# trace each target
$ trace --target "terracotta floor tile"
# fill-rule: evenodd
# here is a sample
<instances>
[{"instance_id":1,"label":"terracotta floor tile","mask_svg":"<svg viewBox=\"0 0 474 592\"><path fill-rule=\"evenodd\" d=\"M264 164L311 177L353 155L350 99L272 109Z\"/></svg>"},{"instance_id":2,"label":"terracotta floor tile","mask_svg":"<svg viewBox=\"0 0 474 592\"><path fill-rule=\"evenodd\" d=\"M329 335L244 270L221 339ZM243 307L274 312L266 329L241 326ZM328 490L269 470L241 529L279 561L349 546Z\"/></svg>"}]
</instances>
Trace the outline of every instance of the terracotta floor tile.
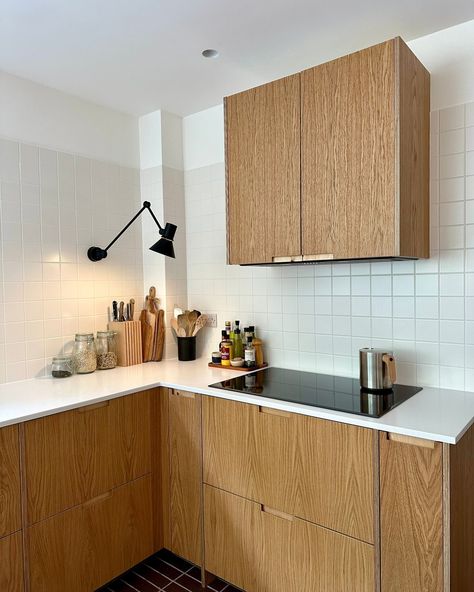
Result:
<instances>
[{"instance_id":1,"label":"terracotta floor tile","mask_svg":"<svg viewBox=\"0 0 474 592\"><path fill-rule=\"evenodd\" d=\"M206 592L201 587L200 582L201 572L199 568L167 551L162 550L144 561L96 592ZM244 592L217 578L205 589L209 592Z\"/></svg>"}]
</instances>

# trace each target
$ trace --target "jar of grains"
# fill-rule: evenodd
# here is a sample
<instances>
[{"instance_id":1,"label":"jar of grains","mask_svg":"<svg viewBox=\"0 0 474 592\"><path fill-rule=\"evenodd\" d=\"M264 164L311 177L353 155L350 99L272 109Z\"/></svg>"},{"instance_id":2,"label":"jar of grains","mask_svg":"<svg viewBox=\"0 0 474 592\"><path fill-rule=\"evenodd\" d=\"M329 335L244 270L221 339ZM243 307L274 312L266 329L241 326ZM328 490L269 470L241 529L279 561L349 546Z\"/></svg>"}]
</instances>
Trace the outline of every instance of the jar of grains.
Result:
<instances>
[{"instance_id":1,"label":"jar of grains","mask_svg":"<svg viewBox=\"0 0 474 592\"><path fill-rule=\"evenodd\" d=\"M78 334L75 335L75 339L73 353L74 364L76 373L80 374L91 373L95 371L97 366L97 357L93 334Z\"/></svg>"},{"instance_id":2,"label":"jar of grains","mask_svg":"<svg viewBox=\"0 0 474 592\"><path fill-rule=\"evenodd\" d=\"M108 369L115 368L117 364L116 332L112 331L98 331L96 340L97 358L97 369Z\"/></svg>"},{"instance_id":3,"label":"jar of grains","mask_svg":"<svg viewBox=\"0 0 474 592\"><path fill-rule=\"evenodd\" d=\"M52 358L52 376L55 378L63 378L72 376L74 371L73 361L71 356L58 356Z\"/></svg>"}]
</instances>

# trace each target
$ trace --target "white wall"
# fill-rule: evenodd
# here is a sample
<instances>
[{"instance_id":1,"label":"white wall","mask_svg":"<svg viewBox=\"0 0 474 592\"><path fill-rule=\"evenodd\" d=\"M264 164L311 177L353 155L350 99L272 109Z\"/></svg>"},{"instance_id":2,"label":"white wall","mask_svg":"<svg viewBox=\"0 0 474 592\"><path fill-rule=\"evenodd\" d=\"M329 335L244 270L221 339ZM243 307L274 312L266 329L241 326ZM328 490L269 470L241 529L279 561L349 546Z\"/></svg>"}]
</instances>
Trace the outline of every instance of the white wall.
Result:
<instances>
[{"instance_id":1,"label":"white wall","mask_svg":"<svg viewBox=\"0 0 474 592\"><path fill-rule=\"evenodd\" d=\"M222 162L224 158L223 109L223 105L218 105L214 107L186 117L183 120L183 142L184 164L185 170L193 169L210 165L217 162Z\"/></svg>"},{"instance_id":2,"label":"white wall","mask_svg":"<svg viewBox=\"0 0 474 592\"><path fill-rule=\"evenodd\" d=\"M466 22L416 39L407 44L432 74L431 85L431 107L433 111L454 105L467 103L473 100L474 94L474 43L474 20Z\"/></svg>"},{"instance_id":3,"label":"white wall","mask_svg":"<svg viewBox=\"0 0 474 592\"><path fill-rule=\"evenodd\" d=\"M99 106L55 90L0 71L0 136L50 148L116 163L124 166L139 167L138 121L136 117Z\"/></svg>"}]
</instances>

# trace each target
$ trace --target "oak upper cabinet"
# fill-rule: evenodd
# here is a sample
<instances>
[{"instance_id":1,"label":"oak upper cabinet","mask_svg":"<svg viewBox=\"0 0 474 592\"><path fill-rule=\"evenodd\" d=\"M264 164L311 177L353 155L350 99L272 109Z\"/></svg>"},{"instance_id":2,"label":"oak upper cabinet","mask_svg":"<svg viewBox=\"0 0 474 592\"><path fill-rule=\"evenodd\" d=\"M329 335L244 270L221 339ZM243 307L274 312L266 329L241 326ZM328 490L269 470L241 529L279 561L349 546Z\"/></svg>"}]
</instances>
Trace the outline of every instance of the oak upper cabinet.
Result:
<instances>
[{"instance_id":1,"label":"oak upper cabinet","mask_svg":"<svg viewBox=\"0 0 474 592\"><path fill-rule=\"evenodd\" d=\"M305 259L344 259L386 257L429 257L429 74L404 43L398 38L302 72L301 81L302 124L301 128L302 162L302 253Z\"/></svg>"},{"instance_id":2,"label":"oak upper cabinet","mask_svg":"<svg viewBox=\"0 0 474 592\"><path fill-rule=\"evenodd\" d=\"M228 258L230 264L248 264L278 262L358 259L391 257L420 258L429 257L429 73L399 37L272 83L230 97L225 100L228 228Z\"/></svg>"},{"instance_id":3,"label":"oak upper cabinet","mask_svg":"<svg viewBox=\"0 0 474 592\"><path fill-rule=\"evenodd\" d=\"M301 255L300 228L300 118L299 75L295 75L225 98L228 241L228 260L230 264L271 263L275 258Z\"/></svg>"}]
</instances>

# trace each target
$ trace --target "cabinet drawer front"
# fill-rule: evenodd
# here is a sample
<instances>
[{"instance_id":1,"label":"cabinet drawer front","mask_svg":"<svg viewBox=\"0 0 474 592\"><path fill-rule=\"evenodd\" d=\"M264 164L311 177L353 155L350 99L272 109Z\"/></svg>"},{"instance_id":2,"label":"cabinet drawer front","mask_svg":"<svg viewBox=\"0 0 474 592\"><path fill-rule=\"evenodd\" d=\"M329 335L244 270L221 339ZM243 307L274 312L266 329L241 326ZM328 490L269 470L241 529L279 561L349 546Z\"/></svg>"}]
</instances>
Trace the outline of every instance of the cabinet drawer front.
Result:
<instances>
[{"instance_id":1,"label":"cabinet drawer front","mask_svg":"<svg viewBox=\"0 0 474 592\"><path fill-rule=\"evenodd\" d=\"M31 592L65 592L91 592L141 561L153 552L151 485L151 476L148 475L101 496L81 506L72 509L29 527L28 533L30 576Z\"/></svg>"},{"instance_id":2,"label":"cabinet drawer front","mask_svg":"<svg viewBox=\"0 0 474 592\"><path fill-rule=\"evenodd\" d=\"M301 518L370 543L374 543L374 454L376 431L365 428L298 415L297 434L300 461L298 479L299 486L296 513Z\"/></svg>"},{"instance_id":3,"label":"cabinet drawer front","mask_svg":"<svg viewBox=\"0 0 474 592\"><path fill-rule=\"evenodd\" d=\"M373 546L321 527L297 519L295 523L295 535L297 544L293 550L295 553L297 545L299 552L294 554L293 563L301 574L301 578L299 590L306 592L375 592L375 571L374 550Z\"/></svg>"},{"instance_id":4,"label":"cabinet drawer front","mask_svg":"<svg viewBox=\"0 0 474 592\"><path fill-rule=\"evenodd\" d=\"M11 426L0 429L0 538L21 529L20 488L20 477L19 464L20 460L19 449L18 426Z\"/></svg>"},{"instance_id":5,"label":"cabinet drawer front","mask_svg":"<svg viewBox=\"0 0 474 592\"><path fill-rule=\"evenodd\" d=\"M23 579L22 535L19 531L11 536L5 537L0 539L0 590L3 592L23 592L24 588Z\"/></svg>"},{"instance_id":6,"label":"cabinet drawer front","mask_svg":"<svg viewBox=\"0 0 474 592\"><path fill-rule=\"evenodd\" d=\"M204 482L219 488L293 515L295 507L297 480L296 435L295 428L297 416L293 414L281 415L265 413L260 407L204 396L203 454L204 462Z\"/></svg>"},{"instance_id":7,"label":"cabinet drawer front","mask_svg":"<svg viewBox=\"0 0 474 592\"><path fill-rule=\"evenodd\" d=\"M291 549L297 542L295 538L295 523L292 516L285 517L281 512L273 513L271 509L266 510L259 504L206 485L204 491L205 541L205 554L206 570L249 592L287 592L291 590L300 590L298 569L291 562Z\"/></svg>"},{"instance_id":8,"label":"cabinet drawer front","mask_svg":"<svg viewBox=\"0 0 474 592\"><path fill-rule=\"evenodd\" d=\"M374 498L374 431L366 429L294 414L279 415L266 413L257 406L207 397L204 400L204 482L243 497L371 543L374 539L373 512Z\"/></svg>"},{"instance_id":9,"label":"cabinet drawer front","mask_svg":"<svg viewBox=\"0 0 474 592\"><path fill-rule=\"evenodd\" d=\"M374 546L301 520L209 486L205 486L204 494L205 506L205 554L206 570L250 592L286 592L290 591L315 592L374 592Z\"/></svg>"},{"instance_id":10,"label":"cabinet drawer front","mask_svg":"<svg viewBox=\"0 0 474 592\"><path fill-rule=\"evenodd\" d=\"M150 391L140 393L25 423L25 456L27 495L28 523L31 524L93 498L111 489L150 472L151 459L150 420L151 416Z\"/></svg>"}]
</instances>

